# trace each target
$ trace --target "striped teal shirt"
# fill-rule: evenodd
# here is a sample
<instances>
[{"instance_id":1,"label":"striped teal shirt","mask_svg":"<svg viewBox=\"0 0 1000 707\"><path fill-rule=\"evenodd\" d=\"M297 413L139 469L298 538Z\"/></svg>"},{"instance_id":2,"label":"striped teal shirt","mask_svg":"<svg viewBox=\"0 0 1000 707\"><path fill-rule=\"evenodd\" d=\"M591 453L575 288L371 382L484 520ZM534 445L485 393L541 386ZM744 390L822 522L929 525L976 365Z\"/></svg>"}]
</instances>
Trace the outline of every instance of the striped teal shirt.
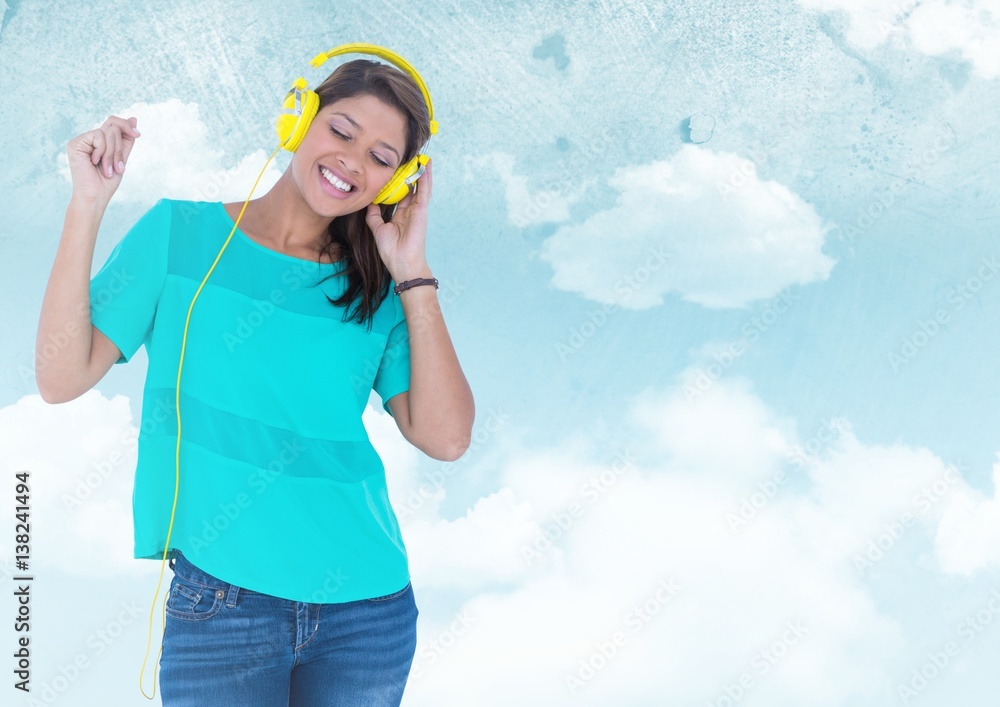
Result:
<instances>
[{"instance_id":1,"label":"striped teal shirt","mask_svg":"<svg viewBox=\"0 0 1000 707\"><path fill-rule=\"evenodd\" d=\"M373 389L384 403L409 387L409 344L402 306L391 290L375 314L371 331L356 322L343 322L344 309L330 303L348 284L340 263L322 264L269 250L237 229L194 304L187 335L180 389L181 435L179 490L170 544L206 572L238 586L292 600L318 603L343 602L391 594L409 582L407 553L388 497L384 465L369 439L361 417ZM126 363L145 344L148 358L133 496L135 559L162 558L174 496L177 429L175 398L182 334L191 300L234 225L221 203L163 199L156 202L128 231L90 282L91 322L122 351L118 363Z\"/></svg>"}]
</instances>

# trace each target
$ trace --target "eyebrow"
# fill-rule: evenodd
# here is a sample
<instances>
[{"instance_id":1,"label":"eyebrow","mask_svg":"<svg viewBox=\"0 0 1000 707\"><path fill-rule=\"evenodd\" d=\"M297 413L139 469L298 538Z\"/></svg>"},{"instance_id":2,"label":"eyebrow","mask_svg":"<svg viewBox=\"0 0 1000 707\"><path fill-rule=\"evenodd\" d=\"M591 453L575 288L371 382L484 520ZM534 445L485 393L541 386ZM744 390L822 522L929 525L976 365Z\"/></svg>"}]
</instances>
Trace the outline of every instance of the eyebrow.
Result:
<instances>
[{"instance_id":1,"label":"eyebrow","mask_svg":"<svg viewBox=\"0 0 1000 707\"><path fill-rule=\"evenodd\" d=\"M331 114L342 116L348 120L354 128L360 131L364 131L350 116L345 113L339 112L335 112ZM399 152L389 144L383 141L379 141L377 144L381 145L395 153L398 161L401 160Z\"/></svg>"}]
</instances>

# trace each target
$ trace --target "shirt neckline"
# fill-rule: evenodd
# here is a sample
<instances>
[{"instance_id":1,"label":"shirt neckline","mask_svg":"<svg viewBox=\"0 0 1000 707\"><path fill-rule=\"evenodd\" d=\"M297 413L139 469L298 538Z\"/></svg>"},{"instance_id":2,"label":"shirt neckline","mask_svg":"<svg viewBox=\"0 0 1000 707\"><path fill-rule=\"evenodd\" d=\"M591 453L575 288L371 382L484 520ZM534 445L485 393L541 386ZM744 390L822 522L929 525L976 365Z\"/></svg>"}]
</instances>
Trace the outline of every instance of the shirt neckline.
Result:
<instances>
[{"instance_id":1,"label":"shirt neckline","mask_svg":"<svg viewBox=\"0 0 1000 707\"><path fill-rule=\"evenodd\" d=\"M247 235L237 226L235 232L244 242L257 249L273 256L284 260L306 265L325 269L338 270L344 267L343 259L329 263L325 263L314 260L306 259L293 256L271 249L259 243ZM219 212L227 224L229 229L232 230L235 222L229 215L224 206L224 201L213 202L216 206Z\"/></svg>"}]
</instances>

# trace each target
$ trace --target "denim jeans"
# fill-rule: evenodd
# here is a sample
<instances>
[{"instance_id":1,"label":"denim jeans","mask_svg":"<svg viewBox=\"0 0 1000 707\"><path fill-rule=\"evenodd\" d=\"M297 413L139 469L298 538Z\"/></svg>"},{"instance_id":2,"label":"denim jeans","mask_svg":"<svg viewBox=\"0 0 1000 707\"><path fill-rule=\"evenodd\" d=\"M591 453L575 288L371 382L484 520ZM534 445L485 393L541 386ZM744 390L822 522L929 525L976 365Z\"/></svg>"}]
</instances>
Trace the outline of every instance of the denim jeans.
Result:
<instances>
[{"instance_id":1,"label":"denim jeans","mask_svg":"<svg viewBox=\"0 0 1000 707\"><path fill-rule=\"evenodd\" d=\"M340 603L315 603L299 602L245 589L218 579L197 568L177 550L169 563L174 573L168 593L159 677L163 707L354 707L399 706L415 652L417 610L411 584L387 596Z\"/></svg>"}]
</instances>

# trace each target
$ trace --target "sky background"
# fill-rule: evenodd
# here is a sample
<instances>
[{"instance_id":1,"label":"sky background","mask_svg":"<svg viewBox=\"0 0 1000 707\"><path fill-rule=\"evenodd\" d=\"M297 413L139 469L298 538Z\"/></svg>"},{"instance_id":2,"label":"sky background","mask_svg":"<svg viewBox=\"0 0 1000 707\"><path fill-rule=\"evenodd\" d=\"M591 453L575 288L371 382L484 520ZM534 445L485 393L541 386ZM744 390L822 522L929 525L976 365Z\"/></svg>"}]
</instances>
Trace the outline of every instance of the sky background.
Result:
<instances>
[{"instance_id":1,"label":"sky background","mask_svg":"<svg viewBox=\"0 0 1000 707\"><path fill-rule=\"evenodd\" d=\"M408 553L420 618L405 705L682 705L724 707L995 705L1000 638L1000 528L997 352L1000 348L1000 192L997 188L1000 6L995 0L863 0L465 3L311 2L40 3L0 1L0 120L9 150L0 164L0 288L5 334L0 340L0 465L7 490L0 535L4 704L145 705L138 683L160 564L132 559L131 495L146 350L73 402L49 406L38 397L33 368L38 315L71 191L65 143L112 115L137 117L142 134L100 228L92 273L129 228L158 198L242 201L277 141L273 125L285 90L298 75L316 86L347 54L312 70L308 59L339 44L361 41L392 48L418 68L430 89L440 130L429 145L435 172L427 251L449 332L477 400L473 446L452 464L429 459L406 443L373 394L363 420L384 462ZM15 472L30 470L32 493L32 700L12 688ZM168 567L163 576L143 684L150 695ZM254 197L268 190L290 159L283 151L268 167Z\"/></svg>"}]
</instances>

